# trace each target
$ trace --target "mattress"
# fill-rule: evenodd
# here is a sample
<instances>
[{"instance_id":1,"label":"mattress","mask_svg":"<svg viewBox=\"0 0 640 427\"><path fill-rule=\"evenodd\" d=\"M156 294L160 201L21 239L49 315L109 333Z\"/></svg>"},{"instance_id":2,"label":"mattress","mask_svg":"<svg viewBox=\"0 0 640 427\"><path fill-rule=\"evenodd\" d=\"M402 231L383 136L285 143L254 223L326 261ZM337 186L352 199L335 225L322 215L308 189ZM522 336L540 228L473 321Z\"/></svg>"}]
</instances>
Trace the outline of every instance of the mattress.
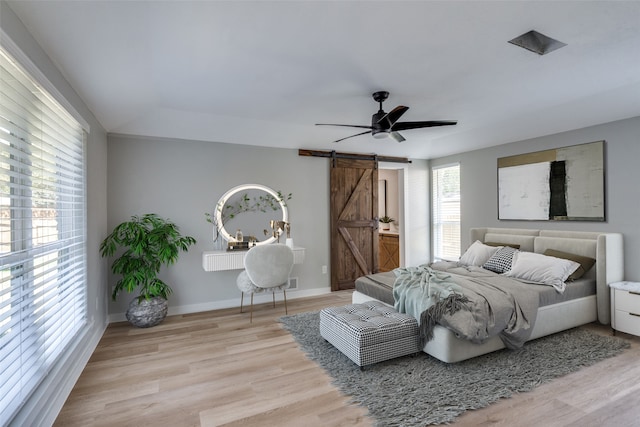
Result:
<instances>
[{"instance_id":1,"label":"mattress","mask_svg":"<svg viewBox=\"0 0 640 427\"><path fill-rule=\"evenodd\" d=\"M585 297L596 294L596 282L595 278L582 278L574 281L568 282L564 293L560 294L553 287L539 284L529 283L532 288L539 294L539 307L543 307ZM392 270L391 272L378 273L360 277L355 282L355 288L358 292L393 306L394 305L393 286L396 277Z\"/></svg>"}]
</instances>

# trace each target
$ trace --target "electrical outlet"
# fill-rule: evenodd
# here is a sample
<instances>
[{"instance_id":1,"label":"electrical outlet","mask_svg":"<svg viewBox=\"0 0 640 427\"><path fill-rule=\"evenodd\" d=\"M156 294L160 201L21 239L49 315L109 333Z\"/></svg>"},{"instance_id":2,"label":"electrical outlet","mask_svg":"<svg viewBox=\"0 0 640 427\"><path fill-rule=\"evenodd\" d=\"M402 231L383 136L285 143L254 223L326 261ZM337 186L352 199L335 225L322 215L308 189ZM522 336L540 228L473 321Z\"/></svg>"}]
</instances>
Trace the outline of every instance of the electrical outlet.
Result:
<instances>
[{"instance_id":1,"label":"electrical outlet","mask_svg":"<svg viewBox=\"0 0 640 427\"><path fill-rule=\"evenodd\" d=\"M321 269L322 274L327 274L327 266L325 265L323 265Z\"/></svg>"},{"instance_id":2,"label":"electrical outlet","mask_svg":"<svg viewBox=\"0 0 640 427\"><path fill-rule=\"evenodd\" d=\"M290 290L294 290L298 289L298 278L296 277L290 277L289 280L289 287L286 289Z\"/></svg>"}]
</instances>

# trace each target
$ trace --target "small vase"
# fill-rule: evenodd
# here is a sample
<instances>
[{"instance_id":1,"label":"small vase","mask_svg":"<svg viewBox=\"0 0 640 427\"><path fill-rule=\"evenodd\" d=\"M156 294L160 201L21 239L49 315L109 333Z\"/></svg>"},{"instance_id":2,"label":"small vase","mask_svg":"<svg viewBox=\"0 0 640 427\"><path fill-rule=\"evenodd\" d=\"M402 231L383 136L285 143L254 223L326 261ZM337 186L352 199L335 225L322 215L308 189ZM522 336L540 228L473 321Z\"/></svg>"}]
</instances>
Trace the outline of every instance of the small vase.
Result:
<instances>
[{"instance_id":1,"label":"small vase","mask_svg":"<svg viewBox=\"0 0 640 427\"><path fill-rule=\"evenodd\" d=\"M214 241L214 250L217 251L224 251L227 249L226 246L226 241L221 237L223 236L219 236L217 240Z\"/></svg>"}]
</instances>

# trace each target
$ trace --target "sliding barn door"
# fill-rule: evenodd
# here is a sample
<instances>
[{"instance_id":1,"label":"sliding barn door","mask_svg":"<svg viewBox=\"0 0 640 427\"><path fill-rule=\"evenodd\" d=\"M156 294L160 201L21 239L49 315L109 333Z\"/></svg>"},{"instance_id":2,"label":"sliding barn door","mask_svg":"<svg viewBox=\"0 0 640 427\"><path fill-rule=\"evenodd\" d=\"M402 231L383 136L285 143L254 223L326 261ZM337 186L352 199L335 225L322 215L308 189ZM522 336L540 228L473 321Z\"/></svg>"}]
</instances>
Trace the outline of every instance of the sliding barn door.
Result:
<instances>
[{"instance_id":1,"label":"sliding barn door","mask_svg":"<svg viewBox=\"0 0 640 427\"><path fill-rule=\"evenodd\" d=\"M377 162L373 160L359 160L334 158L331 162L330 183L331 199L331 289L334 291L354 288L355 279L363 275L378 272L378 204L377 200L378 180Z\"/></svg>"}]
</instances>

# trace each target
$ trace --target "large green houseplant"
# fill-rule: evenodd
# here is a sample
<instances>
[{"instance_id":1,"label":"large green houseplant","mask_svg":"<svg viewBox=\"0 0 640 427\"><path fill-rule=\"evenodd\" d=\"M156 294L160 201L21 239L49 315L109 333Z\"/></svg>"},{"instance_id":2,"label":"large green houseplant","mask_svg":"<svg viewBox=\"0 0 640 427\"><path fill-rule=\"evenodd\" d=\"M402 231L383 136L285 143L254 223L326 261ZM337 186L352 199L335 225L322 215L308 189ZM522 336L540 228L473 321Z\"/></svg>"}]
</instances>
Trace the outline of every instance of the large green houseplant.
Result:
<instances>
[{"instance_id":1,"label":"large green houseplant","mask_svg":"<svg viewBox=\"0 0 640 427\"><path fill-rule=\"evenodd\" d=\"M172 292L172 288L158 277L161 267L173 264L177 261L180 251L187 251L189 246L197 242L193 237L182 235L176 223L152 213L139 216L132 216L130 220L120 223L101 243L100 252L103 257L111 257L121 250L124 251L112 262L111 269L114 274L121 276L113 290L112 297L115 302L119 293L125 291L129 293L138 292L138 296L132 300L126 314L129 321L136 326L141 327L153 326L159 323L166 317L168 305L167 298Z\"/></svg>"}]
</instances>

